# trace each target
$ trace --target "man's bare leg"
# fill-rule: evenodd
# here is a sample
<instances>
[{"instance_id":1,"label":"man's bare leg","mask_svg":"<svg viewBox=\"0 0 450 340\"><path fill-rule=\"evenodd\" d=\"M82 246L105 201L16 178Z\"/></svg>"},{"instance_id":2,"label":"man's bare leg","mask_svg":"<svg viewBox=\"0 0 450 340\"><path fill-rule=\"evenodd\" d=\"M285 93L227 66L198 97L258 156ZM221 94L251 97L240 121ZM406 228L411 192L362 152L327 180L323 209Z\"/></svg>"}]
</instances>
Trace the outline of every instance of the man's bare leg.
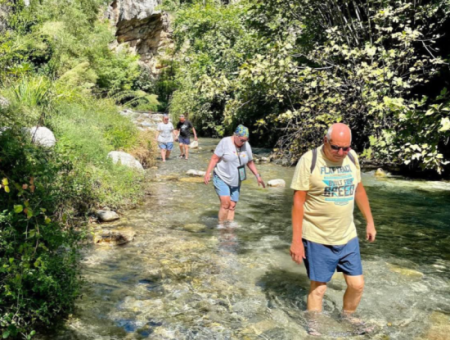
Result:
<instances>
[{"instance_id":1,"label":"man's bare leg","mask_svg":"<svg viewBox=\"0 0 450 340\"><path fill-rule=\"evenodd\" d=\"M180 143L179 145L180 153L180 157L183 156L184 156L184 145Z\"/></svg>"},{"instance_id":2,"label":"man's bare leg","mask_svg":"<svg viewBox=\"0 0 450 340\"><path fill-rule=\"evenodd\" d=\"M310 290L308 295L307 304L307 310L310 312L322 312L323 298L327 288L326 283L323 282L311 281L310 286Z\"/></svg>"},{"instance_id":3,"label":"man's bare leg","mask_svg":"<svg viewBox=\"0 0 450 340\"><path fill-rule=\"evenodd\" d=\"M189 156L189 145L184 145L185 151L185 159L187 160Z\"/></svg>"},{"instance_id":4,"label":"man's bare leg","mask_svg":"<svg viewBox=\"0 0 450 340\"><path fill-rule=\"evenodd\" d=\"M363 293L364 287L364 279L363 275L355 276L344 275L347 285L347 289L344 295L343 310L343 314L351 314L355 312L360 302Z\"/></svg>"},{"instance_id":5,"label":"man's bare leg","mask_svg":"<svg viewBox=\"0 0 450 340\"><path fill-rule=\"evenodd\" d=\"M220 196L220 208L218 217L219 223L223 223L223 222L227 221L229 212L230 202L231 204L230 196Z\"/></svg>"}]
</instances>

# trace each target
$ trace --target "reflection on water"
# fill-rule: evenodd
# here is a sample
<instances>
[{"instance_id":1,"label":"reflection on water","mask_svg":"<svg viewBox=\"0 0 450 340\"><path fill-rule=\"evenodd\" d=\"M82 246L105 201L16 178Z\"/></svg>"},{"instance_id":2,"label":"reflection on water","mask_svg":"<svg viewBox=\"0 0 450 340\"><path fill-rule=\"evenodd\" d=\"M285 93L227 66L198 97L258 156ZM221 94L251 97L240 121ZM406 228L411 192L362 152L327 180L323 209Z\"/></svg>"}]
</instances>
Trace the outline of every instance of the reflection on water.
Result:
<instances>
[{"instance_id":1,"label":"reflection on water","mask_svg":"<svg viewBox=\"0 0 450 340\"><path fill-rule=\"evenodd\" d=\"M189 161L171 159L149 176L154 193L143 206L129 213L115 224L132 227L138 232L132 243L116 248L92 247L86 250L83 262L83 272L86 282L83 297L77 302L77 311L57 333L49 335L46 339L309 339L307 334L306 299L309 284L304 267L292 263L289 254L291 233L290 216L292 193L288 188L259 188L252 178L243 184L241 199L237 206L235 223L217 227L218 200L212 185L206 186L184 176L188 169L205 170L216 140L200 140L202 150L192 152ZM449 284L450 248L450 189L448 184L390 179L376 179L370 173L362 176L368 192L378 230L378 241L373 244L360 241L366 280L366 289L359 310L359 316L377 328L371 335L357 336L357 331L339 318L346 281L338 273L329 284L324 303L324 314L320 316L320 339L445 339L450 332L450 288ZM269 163L257 166L265 179L283 178L289 184L294 170ZM360 236L364 235L364 219L356 212L356 223Z\"/></svg>"}]
</instances>

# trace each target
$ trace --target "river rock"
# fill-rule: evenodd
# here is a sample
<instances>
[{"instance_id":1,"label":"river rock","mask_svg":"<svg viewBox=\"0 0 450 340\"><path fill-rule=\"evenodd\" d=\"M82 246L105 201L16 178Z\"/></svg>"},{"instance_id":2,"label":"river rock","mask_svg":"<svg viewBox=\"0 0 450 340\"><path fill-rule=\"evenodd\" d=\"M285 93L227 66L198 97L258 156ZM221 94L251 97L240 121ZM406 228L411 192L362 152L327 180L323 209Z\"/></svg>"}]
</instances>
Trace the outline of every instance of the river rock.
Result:
<instances>
[{"instance_id":1,"label":"river rock","mask_svg":"<svg viewBox=\"0 0 450 340\"><path fill-rule=\"evenodd\" d=\"M94 243L96 244L121 245L129 242L133 240L136 233L132 228L126 226L126 228L106 230L102 230L94 234Z\"/></svg>"},{"instance_id":2,"label":"river rock","mask_svg":"<svg viewBox=\"0 0 450 340\"><path fill-rule=\"evenodd\" d=\"M191 176L198 177L204 177L206 173L205 171L202 171L190 169L190 170L187 171L186 174Z\"/></svg>"},{"instance_id":3,"label":"river rock","mask_svg":"<svg viewBox=\"0 0 450 340\"><path fill-rule=\"evenodd\" d=\"M422 279L424 276L425 275L421 272L407 268L401 267L393 264L387 263L387 265L390 271L397 273L405 277L407 277L413 279Z\"/></svg>"},{"instance_id":4,"label":"river rock","mask_svg":"<svg viewBox=\"0 0 450 340\"><path fill-rule=\"evenodd\" d=\"M269 185L267 186L276 187L285 187L286 185L285 181L282 179L273 179L275 180L270 180L267 184Z\"/></svg>"},{"instance_id":5,"label":"river rock","mask_svg":"<svg viewBox=\"0 0 450 340\"><path fill-rule=\"evenodd\" d=\"M387 173L381 168L379 168L375 171L374 176L377 177L387 177Z\"/></svg>"},{"instance_id":6,"label":"river rock","mask_svg":"<svg viewBox=\"0 0 450 340\"><path fill-rule=\"evenodd\" d=\"M261 163L268 163L270 162L270 158L268 157L261 157L260 160Z\"/></svg>"},{"instance_id":7,"label":"river rock","mask_svg":"<svg viewBox=\"0 0 450 340\"><path fill-rule=\"evenodd\" d=\"M108 222L116 220L120 218L120 217L116 212L104 209L105 210L100 210L96 211L96 214L99 219L103 222Z\"/></svg>"},{"instance_id":8,"label":"river rock","mask_svg":"<svg viewBox=\"0 0 450 340\"><path fill-rule=\"evenodd\" d=\"M189 147L193 149L198 149L199 145L198 146L198 141L194 141L190 143Z\"/></svg>"},{"instance_id":9,"label":"river rock","mask_svg":"<svg viewBox=\"0 0 450 340\"><path fill-rule=\"evenodd\" d=\"M191 232L195 233L200 232L206 229L207 227L206 225L197 223L192 223L194 224L187 224L183 226L184 229Z\"/></svg>"},{"instance_id":10,"label":"river rock","mask_svg":"<svg viewBox=\"0 0 450 340\"><path fill-rule=\"evenodd\" d=\"M450 339L450 315L435 311L429 316L430 327L426 333L421 337L416 338L416 340L446 340Z\"/></svg>"},{"instance_id":11,"label":"river rock","mask_svg":"<svg viewBox=\"0 0 450 340\"><path fill-rule=\"evenodd\" d=\"M49 129L45 127L33 127L29 129L29 132L32 138L32 142L37 145L45 147L53 147L56 143L56 139L52 131Z\"/></svg>"},{"instance_id":12,"label":"river rock","mask_svg":"<svg viewBox=\"0 0 450 340\"><path fill-rule=\"evenodd\" d=\"M141 163L135 159L132 155L121 151L113 151L109 153L108 154L107 158L111 158L114 164L120 163L121 164L128 167L137 169L141 171L145 171Z\"/></svg>"}]
</instances>

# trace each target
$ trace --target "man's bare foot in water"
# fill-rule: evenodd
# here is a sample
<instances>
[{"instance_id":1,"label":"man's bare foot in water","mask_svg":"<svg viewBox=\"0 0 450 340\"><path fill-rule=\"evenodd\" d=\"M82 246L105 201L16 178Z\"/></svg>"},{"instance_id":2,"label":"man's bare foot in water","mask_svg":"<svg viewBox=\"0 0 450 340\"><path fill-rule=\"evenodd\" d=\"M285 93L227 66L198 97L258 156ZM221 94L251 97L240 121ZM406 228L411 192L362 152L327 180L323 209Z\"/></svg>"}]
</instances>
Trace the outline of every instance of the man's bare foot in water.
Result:
<instances>
[{"instance_id":1,"label":"man's bare foot in water","mask_svg":"<svg viewBox=\"0 0 450 340\"><path fill-rule=\"evenodd\" d=\"M307 313L306 311L307 329L307 333L312 336L319 336L323 335L319 332L318 327L319 329L318 317L319 313L317 312L312 312L308 311Z\"/></svg>"},{"instance_id":2,"label":"man's bare foot in water","mask_svg":"<svg viewBox=\"0 0 450 340\"><path fill-rule=\"evenodd\" d=\"M361 319L350 313L345 313L344 311L341 315L341 317L342 321L347 323L353 326L355 330L356 335L361 335L370 333L374 331L375 327L376 326L368 324Z\"/></svg>"}]
</instances>

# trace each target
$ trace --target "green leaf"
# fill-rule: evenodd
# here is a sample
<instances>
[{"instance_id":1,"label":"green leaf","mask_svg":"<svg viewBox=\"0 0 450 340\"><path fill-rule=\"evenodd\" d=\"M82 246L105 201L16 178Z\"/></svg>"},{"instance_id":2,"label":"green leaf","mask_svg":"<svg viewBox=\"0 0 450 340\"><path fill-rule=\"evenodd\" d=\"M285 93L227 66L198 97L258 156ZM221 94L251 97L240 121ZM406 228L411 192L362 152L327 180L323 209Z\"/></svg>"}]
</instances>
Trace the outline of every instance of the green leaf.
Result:
<instances>
[{"instance_id":1,"label":"green leaf","mask_svg":"<svg viewBox=\"0 0 450 340\"><path fill-rule=\"evenodd\" d=\"M5 330L2 335L3 339L7 339L9 337L10 333L8 330Z\"/></svg>"},{"instance_id":2,"label":"green leaf","mask_svg":"<svg viewBox=\"0 0 450 340\"><path fill-rule=\"evenodd\" d=\"M22 212L23 210L23 206L21 205L14 205L14 212L17 213L17 214Z\"/></svg>"}]
</instances>

